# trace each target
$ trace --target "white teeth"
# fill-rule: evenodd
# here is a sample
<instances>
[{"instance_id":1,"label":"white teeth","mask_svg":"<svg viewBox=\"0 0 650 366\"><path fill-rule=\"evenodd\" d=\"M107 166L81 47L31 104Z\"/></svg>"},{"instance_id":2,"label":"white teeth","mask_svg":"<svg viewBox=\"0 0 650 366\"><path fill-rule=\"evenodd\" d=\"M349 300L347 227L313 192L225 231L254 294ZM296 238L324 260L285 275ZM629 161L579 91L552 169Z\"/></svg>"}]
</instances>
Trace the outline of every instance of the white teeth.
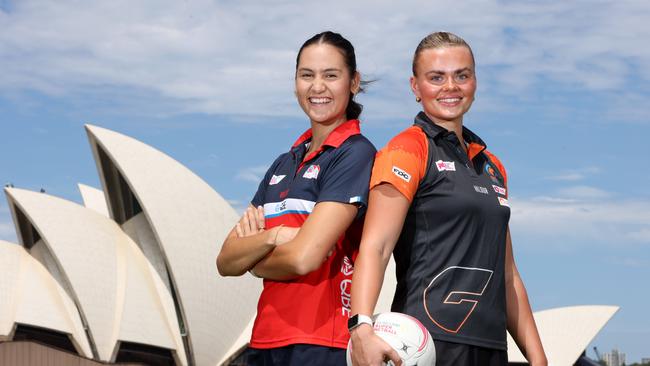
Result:
<instances>
[{"instance_id":1,"label":"white teeth","mask_svg":"<svg viewBox=\"0 0 650 366\"><path fill-rule=\"evenodd\" d=\"M440 102L447 103L455 103L460 101L460 98L442 98L444 99L439 99Z\"/></svg>"},{"instance_id":2,"label":"white teeth","mask_svg":"<svg viewBox=\"0 0 650 366\"><path fill-rule=\"evenodd\" d=\"M309 98L309 101L314 104L323 104L328 103L330 102L330 98L315 98L311 97L313 98Z\"/></svg>"}]
</instances>

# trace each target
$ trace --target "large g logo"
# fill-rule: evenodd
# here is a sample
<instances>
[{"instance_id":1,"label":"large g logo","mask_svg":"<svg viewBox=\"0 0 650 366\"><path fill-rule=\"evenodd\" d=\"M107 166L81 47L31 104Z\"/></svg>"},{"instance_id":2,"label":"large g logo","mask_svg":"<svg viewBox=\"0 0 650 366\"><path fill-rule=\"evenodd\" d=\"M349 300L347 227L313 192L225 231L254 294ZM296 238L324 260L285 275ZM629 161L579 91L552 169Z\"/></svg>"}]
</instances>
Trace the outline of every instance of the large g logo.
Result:
<instances>
[{"instance_id":1,"label":"large g logo","mask_svg":"<svg viewBox=\"0 0 650 366\"><path fill-rule=\"evenodd\" d=\"M445 331L451 333L457 333L461 329L476 307L492 276L493 271L479 268L453 266L445 269L434 278L424 291L423 296L424 308L432 322Z\"/></svg>"}]
</instances>

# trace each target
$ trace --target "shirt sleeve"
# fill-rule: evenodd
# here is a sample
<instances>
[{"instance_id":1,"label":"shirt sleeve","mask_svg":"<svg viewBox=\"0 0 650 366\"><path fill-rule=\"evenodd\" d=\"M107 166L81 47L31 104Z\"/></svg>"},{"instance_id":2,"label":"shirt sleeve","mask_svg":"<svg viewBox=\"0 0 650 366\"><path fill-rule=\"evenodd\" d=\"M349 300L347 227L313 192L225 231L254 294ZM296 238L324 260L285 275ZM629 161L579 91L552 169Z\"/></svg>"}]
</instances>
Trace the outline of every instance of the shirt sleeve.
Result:
<instances>
[{"instance_id":1,"label":"shirt sleeve","mask_svg":"<svg viewBox=\"0 0 650 366\"><path fill-rule=\"evenodd\" d=\"M270 180L281 159L284 154L283 154L274 161L266 172L264 177L260 183L256 192L253 198L250 203L255 207L259 206L263 206L265 202L265 194Z\"/></svg>"},{"instance_id":2,"label":"shirt sleeve","mask_svg":"<svg viewBox=\"0 0 650 366\"><path fill-rule=\"evenodd\" d=\"M428 142L426 136L422 130L417 127L411 127L397 135L383 148L377 154L372 173L370 184L371 189L383 183L387 183L393 186L411 202L416 194L418 187L426 172L426 168L428 155Z\"/></svg>"},{"instance_id":3,"label":"shirt sleeve","mask_svg":"<svg viewBox=\"0 0 650 366\"><path fill-rule=\"evenodd\" d=\"M373 163L376 150L368 140L361 136L351 138L338 148L339 150L337 155L328 166L326 171L322 172L323 176L319 179L320 189L317 202L329 201L356 204L366 207L367 203L369 187L368 183L370 178Z\"/></svg>"}]
</instances>

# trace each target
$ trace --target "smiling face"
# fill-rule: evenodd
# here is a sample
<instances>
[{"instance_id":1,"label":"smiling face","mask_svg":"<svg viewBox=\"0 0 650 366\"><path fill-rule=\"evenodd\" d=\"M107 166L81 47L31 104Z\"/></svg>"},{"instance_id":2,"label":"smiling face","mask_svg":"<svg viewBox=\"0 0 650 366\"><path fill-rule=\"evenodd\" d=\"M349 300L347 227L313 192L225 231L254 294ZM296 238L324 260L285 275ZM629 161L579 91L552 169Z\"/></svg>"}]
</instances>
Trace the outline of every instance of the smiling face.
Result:
<instances>
[{"instance_id":1,"label":"smiling face","mask_svg":"<svg viewBox=\"0 0 650 366\"><path fill-rule=\"evenodd\" d=\"M416 73L410 80L412 89L415 95L420 98L425 113L435 122L462 122L463 115L469 110L474 99L476 88L476 81L472 54L467 47L459 46L452 46L448 47L424 49L418 56L415 67Z\"/></svg>"},{"instance_id":2,"label":"smiling face","mask_svg":"<svg viewBox=\"0 0 650 366\"><path fill-rule=\"evenodd\" d=\"M295 81L296 95L300 106L313 123L327 124L327 125L346 122L346 110L350 97L350 93L355 93L359 86L359 73L351 76L342 53L335 47L325 43L317 43L303 49L298 62Z\"/></svg>"}]
</instances>

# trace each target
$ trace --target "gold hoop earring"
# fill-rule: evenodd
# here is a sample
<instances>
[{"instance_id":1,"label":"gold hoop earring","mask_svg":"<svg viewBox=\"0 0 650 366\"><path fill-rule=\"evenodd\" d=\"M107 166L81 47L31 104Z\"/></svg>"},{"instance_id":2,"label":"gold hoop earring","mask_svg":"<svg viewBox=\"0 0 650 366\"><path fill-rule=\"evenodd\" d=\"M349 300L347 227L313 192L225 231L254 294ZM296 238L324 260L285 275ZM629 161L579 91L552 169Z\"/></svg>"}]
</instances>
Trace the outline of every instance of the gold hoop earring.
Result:
<instances>
[{"instance_id":1,"label":"gold hoop earring","mask_svg":"<svg viewBox=\"0 0 650 366\"><path fill-rule=\"evenodd\" d=\"M421 98L420 97L416 97L415 99L417 103L420 103L421 102Z\"/></svg>"}]
</instances>

